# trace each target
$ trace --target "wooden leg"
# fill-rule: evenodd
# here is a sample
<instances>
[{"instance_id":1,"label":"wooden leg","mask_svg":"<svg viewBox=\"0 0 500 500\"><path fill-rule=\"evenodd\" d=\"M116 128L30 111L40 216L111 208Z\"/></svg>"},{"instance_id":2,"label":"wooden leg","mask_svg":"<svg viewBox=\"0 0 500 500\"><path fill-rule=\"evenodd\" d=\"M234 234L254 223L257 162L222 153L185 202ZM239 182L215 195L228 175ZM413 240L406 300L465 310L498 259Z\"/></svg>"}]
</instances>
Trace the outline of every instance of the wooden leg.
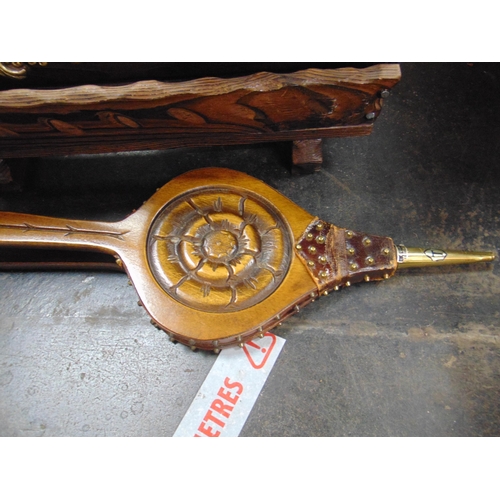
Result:
<instances>
[{"instance_id":1,"label":"wooden leg","mask_svg":"<svg viewBox=\"0 0 500 500\"><path fill-rule=\"evenodd\" d=\"M292 158L293 167L292 168L293 173L313 173L320 170L323 161L322 148L322 139L311 139L307 140L301 140L293 141Z\"/></svg>"}]
</instances>

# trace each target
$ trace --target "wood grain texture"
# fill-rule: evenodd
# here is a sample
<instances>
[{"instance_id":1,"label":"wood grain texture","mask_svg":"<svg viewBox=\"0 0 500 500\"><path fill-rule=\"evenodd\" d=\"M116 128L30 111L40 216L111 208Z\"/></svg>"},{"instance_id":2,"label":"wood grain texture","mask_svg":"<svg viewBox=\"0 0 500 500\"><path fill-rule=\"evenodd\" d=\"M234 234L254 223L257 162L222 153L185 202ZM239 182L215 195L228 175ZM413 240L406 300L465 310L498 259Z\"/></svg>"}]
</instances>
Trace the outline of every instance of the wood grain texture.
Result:
<instances>
[{"instance_id":1,"label":"wood grain texture","mask_svg":"<svg viewBox=\"0 0 500 500\"><path fill-rule=\"evenodd\" d=\"M331 70L321 70L309 69L286 75L267 73L260 73L247 77L224 79L211 77L185 82L142 81L127 85L109 87L92 85L53 90L21 89L6 90L0 93L0 112L17 112L28 109L32 112L54 112L74 106L80 109L97 109L98 104L108 108L110 103L130 103L145 102L152 106L159 102L181 96L192 94L199 96L211 96L232 93L243 89L248 91L265 92L275 91L290 86L300 86L307 87L317 84L323 85L366 86L371 85L380 86L386 84L392 87L401 77L399 65L377 65L364 69L346 68Z\"/></svg>"},{"instance_id":2,"label":"wood grain texture","mask_svg":"<svg viewBox=\"0 0 500 500\"><path fill-rule=\"evenodd\" d=\"M307 140L303 140L293 141L292 150L292 160L293 166L297 168L297 170L309 173L311 173L319 170L323 162L322 145L322 139L311 139Z\"/></svg>"},{"instance_id":3,"label":"wood grain texture","mask_svg":"<svg viewBox=\"0 0 500 500\"><path fill-rule=\"evenodd\" d=\"M347 68L334 70L305 70L290 74L259 73L251 76L234 78L204 78L187 82L142 81L127 85L104 86L90 85L60 89L13 89L0 92L0 158L26 156L90 153L260 142L309 139L368 134L382 107L381 92L391 89L400 79L399 65L378 65L362 69Z\"/></svg>"},{"instance_id":4,"label":"wood grain texture","mask_svg":"<svg viewBox=\"0 0 500 500\"><path fill-rule=\"evenodd\" d=\"M0 213L0 247L82 250L110 254L128 275L138 294L141 304L150 315L154 324L167 332L172 339L199 349L217 349L243 343L274 327L326 292L366 279L384 279L394 273L396 266L395 251L391 240L345 230L319 220L284 196L254 177L229 169L207 168L188 172L171 181L158 191L134 213L122 221L111 223L63 219L5 212ZM44 268L57 268L57 262L48 262ZM108 264L101 264L107 269L114 269Z\"/></svg>"}]
</instances>

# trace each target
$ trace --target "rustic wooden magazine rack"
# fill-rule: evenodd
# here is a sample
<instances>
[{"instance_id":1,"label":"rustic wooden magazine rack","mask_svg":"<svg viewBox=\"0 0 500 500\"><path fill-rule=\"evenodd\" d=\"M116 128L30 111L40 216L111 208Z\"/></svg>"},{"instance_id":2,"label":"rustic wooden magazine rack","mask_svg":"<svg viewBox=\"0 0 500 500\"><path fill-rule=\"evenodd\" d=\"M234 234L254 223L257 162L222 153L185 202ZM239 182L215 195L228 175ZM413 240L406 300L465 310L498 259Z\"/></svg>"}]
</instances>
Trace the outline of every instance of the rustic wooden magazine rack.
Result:
<instances>
[{"instance_id":1,"label":"rustic wooden magazine rack","mask_svg":"<svg viewBox=\"0 0 500 500\"><path fill-rule=\"evenodd\" d=\"M213 76L183 80L181 75L198 75L200 71L190 66L178 73L176 66L154 66L155 72L148 65L124 66L110 64L117 75L113 78L112 70L99 79L93 75L107 68L91 63L77 65L54 63L0 63L0 159L189 147L286 141L293 142L293 165L301 170L314 171L322 164L321 140L325 138L370 135L384 100L401 77L399 64L382 64L365 67L318 68L302 63L289 66L262 64L264 69L305 68L291 73L259 72L228 78ZM156 76L160 79L126 81L142 72L147 76ZM203 69L208 75L217 74L217 65ZM239 72L260 67L255 64L248 67L235 65ZM60 75L61 82L68 81L74 85L54 85ZM73 79L66 77L69 71L83 75ZM179 80L168 80L169 72Z\"/></svg>"}]
</instances>

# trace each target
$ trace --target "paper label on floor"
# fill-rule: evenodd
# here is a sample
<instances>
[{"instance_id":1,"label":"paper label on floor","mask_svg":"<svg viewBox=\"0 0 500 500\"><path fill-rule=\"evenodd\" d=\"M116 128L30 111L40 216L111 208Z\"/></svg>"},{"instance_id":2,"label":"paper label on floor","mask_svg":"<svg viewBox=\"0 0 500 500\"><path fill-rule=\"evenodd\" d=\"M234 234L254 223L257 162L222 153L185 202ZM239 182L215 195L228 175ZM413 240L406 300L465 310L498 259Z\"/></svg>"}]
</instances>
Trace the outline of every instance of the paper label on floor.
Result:
<instances>
[{"instance_id":1,"label":"paper label on floor","mask_svg":"<svg viewBox=\"0 0 500 500\"><path fill-rule=\"evenodd\" d=\"M262 338L245 343L243 348L236 347L222 350L199 391L175 433L173 437L237 437L244 425L286 340L267 332Z\"/></svg>"}]
</instances>

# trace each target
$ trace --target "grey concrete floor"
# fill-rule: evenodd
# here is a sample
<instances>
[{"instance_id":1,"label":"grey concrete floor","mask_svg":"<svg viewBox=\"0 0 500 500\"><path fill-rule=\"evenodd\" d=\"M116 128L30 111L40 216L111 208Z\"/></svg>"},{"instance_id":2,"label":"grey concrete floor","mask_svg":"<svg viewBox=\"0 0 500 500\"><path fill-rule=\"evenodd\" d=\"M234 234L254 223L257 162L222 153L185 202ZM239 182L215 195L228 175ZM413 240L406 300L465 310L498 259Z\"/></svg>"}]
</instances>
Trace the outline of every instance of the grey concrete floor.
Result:
<instances>
[{"instance_id":1,"label":"grey concrete floor","mask_svg":"<svg viewBox=\"0 0 500 500\"><path fill-rule=\"evenodd\" d=\"M260 178L312 213L340 226L393 237L397 243L464 249L499 250L500 234L500 94L500 65L474 64L402 64L402 82L395 87L370 137L324 141L324 168L314 175L290 175L290 147L287 143L10 161L15 174L25 176L23 191L0 194L0 209L54 216L117 221L142 204L160 186L182 172L210 165L238 169ZM387 282L356 285L313 303L275 332L288 340L243 430L242 436L500 436L500 274L498 261L494 264L402 271ZM215 360L215 356L170 343L166 336L152 327L125 275L110 273L86 272L0 272L0 436L171 436Z\"/></svg>"}]
</instances>

